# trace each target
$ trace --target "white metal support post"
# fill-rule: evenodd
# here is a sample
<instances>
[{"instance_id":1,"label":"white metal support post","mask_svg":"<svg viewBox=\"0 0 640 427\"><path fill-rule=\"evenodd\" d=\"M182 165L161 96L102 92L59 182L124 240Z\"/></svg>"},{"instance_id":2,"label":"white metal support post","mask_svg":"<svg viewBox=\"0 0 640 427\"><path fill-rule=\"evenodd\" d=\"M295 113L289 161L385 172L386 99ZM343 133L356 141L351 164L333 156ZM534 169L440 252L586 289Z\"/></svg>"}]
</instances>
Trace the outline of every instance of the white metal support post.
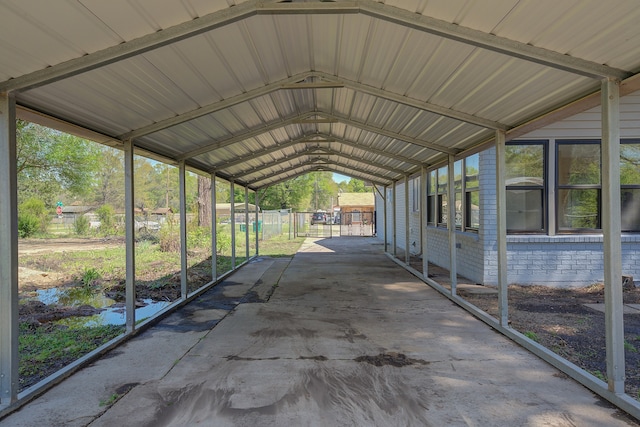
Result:
<instances>
[{"instance_id":1,"label":"white metal support post","mask_svg":"<svg viewBox=\"0 0 640 427\"><path fill-rule=\"evenodd\" d=\"M259 194L257 190L254 192L255 198L255 222L256 226L255 237L255 255L258 256L259 254L259 238L261 229L260 225L259 216Z\"/></svg>"},{"instance_id":2,"label":"white metal support post","mask_svg":"<svg viewBox=\"0 0 640 427\"><path fill-rule=\"evenodd\" d=\"M410 197L409 192L409 176L405 174L404 181L404 190L405 196L404 200L405 220L405 263L407 266L410 265L410 215L409 211L410 207L409 202Z\"/></svg>"},{"instance_id":3,"label":"white metal support post","mask_svg":"<svg viewBox=\"0 0 640 427\"><path fill-rule=\"evenodd\" d=\"M0 201L0 260L0 408L7 406L17 400L19 375L18 370L19 357L18 349L18 238L17 200L16 113L15 100L12 94L0 93Z\"/></svg>"},{"instance_id":4,"label":"white metal support post","mask_svg":"<svg viewBox=\"0 0 640 427\"><path fill-rule=\"evenodd\" d=\"M449 246L451 294L456 296L457 290L457 261L456 238L456 227L455 220L456 212L455 207L456 203L455 196L455 173L454 169L455 159L453 155L448 155L448 171L447 188L447 223Z\"/></svg>"},{"instance_id":5,"label":"white metal support post","mask_svg":"<svg viewBox=\"0 0 640 427\"><path fill-rule=\"evenodd\" d=\"M210 177L211 181L211 237L212 259L211 263L212 275L212 280L215 281L217 277L217 227L216 194L216 177L215 172L212 172Z\"/></svg>"},{"instance_id":6,"label":"white metal support post","mask_svg":"<svg viewBox=\"0 0 640 427\"><path fill-rule=\"evenodd\" d=\"M127 333L132 333L135 329L136 322L135 311L136 305L135 272L135 197L134 174L134 148L132 139L128 139L124 142L125 206L125 241L126 259L125 264L126 268L125 273L125 320Z\"/></svg>"},{"instance_id":7,"label":"white metal support post","mask_svg":"<svg viewBox=\"0 0 640 427\"><path fill-rule=\"evenodd\" d=\"M620 166L620 137L619 122L620 118L619 103L619 81L609 79L602 82L601 96L602 100L602 197L603 212L602 216L604 263L606 351L607 378L609 390L615 393L624 393L625 362L624 347L623 301L621 281L622 272L621 223Z\"/></svg>"},{"instance_id":8,"label":"white metal support post","mask_svg":"<svg viewBox=\"0 0 640 427\"><path fill-rule=\"evenodd\" d=\"M423 165L421 168L420 204L421 202L420 211L421 242L422 262L422 271L424 279L428 278L428 265L427 242L427 226L428 222L427 213L428 209L427 204L427 168Z\"/></svg>"},{"instance_id":9,"label":"white metal support post","mask_svg":"<svg viewBox=\"0 0 640 427\"><path fill-rule=\"evenodd\" d=\"M180 239L181 261L181 299L184 300L187 298L188 282L187 270L188 266L187 253L187 227L186 204L186 166L184 160L179 163L179 189L180 211Z\"/></svg>"},{"instance_id":10,"label":"white metal support post","mask_svg":"<svg viewBox=\"0 0 640 427\"><path fill-rule=\"evenodd\" d=\"M397 190L396 192L397 183L395 180L392 185L393 185L392 190L392 231L393 249L392 253L394 258L397 258L397 227L396 220L397 212L396 214L397 208Z\"/></svg>"},{"instance_id":11,"label":"white metal support post","mask_svg":"<svg viewBox=\"0 0 640 427\"><path fill-rule=\"evenodd\" d=\"M248 188L246 185L244 188L244 197L245 201L244 205L245 207L245 244L246 246L245 250L246 260L248 260L250 256L249 245L250 240L249 237L250 232L249 223L248 197ZM256 226L257 228L257 223Z\"/></svg>"},{"instance_id":12,"label":"white metal support post","mask_svg":"<svg viewBox=\"0 0 640 427\"><path fill-rule=\"evenodd\" d=\"M498 278L498 320L500 325L504 327L508 327L508 294L507 271L506 214L506 193L505 170L505 132L500 130L496 130L495 137L496 163L496 192L497 256Z\"/></svg>"},{"instance_id":13,"label":"white metal support post","mask_svg":"<svg viewBox=\"0 0 640 427\"><path fill-rule=\"evenodd\" d=\"M384 246L384 252L388 254L388 237L387 216L388 218L387 211L388 207L387 198L387 192L388 186L385 185L383 188L383 224Z\"/></svg>"},{"instance_id":14,"label":"white metal support post","mask_svg":"<svg viewBox=\"0 0 640 427\"><path fill-rule=\"evenodd\" d=\"M235 191L234 182L232 179L230 182L230 211L231 219L230 217L231 235L231 269L235 271L236 265L236 248L235 217Z\"/></svg>"}]
</instances>

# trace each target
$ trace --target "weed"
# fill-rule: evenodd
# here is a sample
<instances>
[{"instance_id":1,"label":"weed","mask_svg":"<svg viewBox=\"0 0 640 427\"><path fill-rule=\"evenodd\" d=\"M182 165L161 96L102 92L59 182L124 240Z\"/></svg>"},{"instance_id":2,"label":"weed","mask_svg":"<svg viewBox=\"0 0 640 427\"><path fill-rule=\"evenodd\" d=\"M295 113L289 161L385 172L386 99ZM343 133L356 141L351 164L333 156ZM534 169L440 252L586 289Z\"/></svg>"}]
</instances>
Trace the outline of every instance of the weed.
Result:
<instances>
[{"instance_id":1,"label":"weed","mask_svg":"<svg viewBox=\"0 0 640 427\"><path fill-rule=\"evenodd\" d=\"M632 344L625 340L624 343L624 349L629 352L637 353L638 351L636 347Z\"/></svg>"},{"instance_id":2,"label":"weed","mask_svg":"<svg viewBox=\"0 0 640 427\"><path fill-rule=\"evenodd\" d=\"M537 342L539 342L539 338L537 334L535 332L531 331L526 331L524 332L524 336L525 336L531 340Z\"/></svg>"},{"instance_id":3,"label":"weed","mask_svg":"<svg viewBox=\"0 0 640 427\"><path fill-rule=\"evenodd\" d=\"M95 282L96 281L101 278L101 276L97 269L93 268L88 268L84 270L81 280L84 287L88 287L92 286Z\"/></svg>"},{"instance_id":4,"label":"weed","mask_svg":"<svg viewBox=\"0 0 640 427\"><path fill-rule=\"evenodd\" d=\"M589 371L590 373L599 379L605 382L607 381L606 377L605 376L601 371L597 370L593 371Z\"/></svg>"},{"instance_id":5,"label":"weed","mask_svg":"<svg viewBox=\"0 0 640 427\"><path fill-rule=\"evenodd\" d=\"M120 397L120 395L116 393L114 393L106 400L102 400L100 401L100 405L101 407L106 406L110 406L114 404Z\"/></svg>"}]
</instances>

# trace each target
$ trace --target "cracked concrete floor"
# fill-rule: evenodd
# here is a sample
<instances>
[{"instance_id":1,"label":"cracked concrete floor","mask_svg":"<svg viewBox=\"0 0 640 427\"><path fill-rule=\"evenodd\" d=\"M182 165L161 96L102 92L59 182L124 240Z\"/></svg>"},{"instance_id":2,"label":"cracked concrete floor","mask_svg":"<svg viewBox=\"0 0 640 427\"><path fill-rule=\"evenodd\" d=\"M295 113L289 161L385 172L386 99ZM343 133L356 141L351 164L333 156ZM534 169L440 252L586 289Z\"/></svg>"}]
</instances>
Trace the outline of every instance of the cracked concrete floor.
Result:
<instances>
[{"instance_id":1,"label":"cracked concrete floor","mask_svg":"<svg viewBox=\"0 0 640 427\"><path fill-rule=\"evenodd\" d=\"M228 312L219 307L209 293L77 374L5 420L12 425L112 426L117 425L154 426L286 426L295 425L318 426L599 426L634 425L630 419L575 382L483 324L389 260L373 238L336 238L323 240L309 239L292 260L262 259L243 268L216 291L230 302ZM99 406L118 386L125 394L111 406ZM278 284L268 302L265 297L242 299L248 292L266 296ZM111 368L111 377L103 373Z\"/></svg>"}]
</instances>

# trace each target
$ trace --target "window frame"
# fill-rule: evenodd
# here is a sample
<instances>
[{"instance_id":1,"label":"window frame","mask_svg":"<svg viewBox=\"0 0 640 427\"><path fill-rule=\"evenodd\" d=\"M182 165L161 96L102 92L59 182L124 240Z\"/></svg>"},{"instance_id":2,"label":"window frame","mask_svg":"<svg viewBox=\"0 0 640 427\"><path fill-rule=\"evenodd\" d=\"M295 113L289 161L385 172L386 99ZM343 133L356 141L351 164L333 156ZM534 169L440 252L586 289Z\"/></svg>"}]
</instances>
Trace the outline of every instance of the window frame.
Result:
<instances>
[{"instance_id":1,"label":"window frame","mask_svg":"<svg viewBox=\"0 0 640 427\"><path fill-rule=\"evenodd\" d=\"M555 144L555 167L554 171L555 181L555 207L554 211L556 226L556 234L581 234L598 233L602 232L602 145L600 139L556 139ZM559 174L560 170L559 151L563 145L597 145L599 149L600 175L598 184L560 184ZM565 191L578 190L595 190L597 193L596 200L596 228L590 228L585 227L579 228L560 227L560 192Z\"/></svg>"},{"instance_id":2,"label":"window frame","mask_svg":"<svg viewBox=\"0 0 640 427\"><path fill-rule=\"evenodd\" d=\"M478 232L480 226L480 222L478 217L478 226L471 225L472 213L473 213L471 197L473 193L478 193L478 215L479 217L480 203L480 164L479 153L476 153L464 158L463 167L464 172L463 185L463 198L462 203L464 203L463 216L464 216L463 221L464 230L469 231ZM468 175L467 164L468 157L477 156L477 171L475 177L477 185L473 187L470 187L466 184L471 180L467 179L472 175Z\"/></svg>"},{"instance_id":3,"label":"window frame","mask_svg":"<svg viewBox=\"0 0 640 427\"><path fill-rule=\"evenodd\" d=\"M542 147L542 175L543 183L541 186L537 185L505 185L505 190L507 197L510 191L520 190L541 191L542 195L541 199L542 203L541 209L542 217L542 227L536 230L516 229L507 229L507 234L548 234L549 230L549 223L548 218L549 211L548 194L548 172L549 168L548 157L549 140L531 140L514 140L506 142L506 146L521 146L525 145L530 146L534 145Z\"/></svg>"}]
</instances>

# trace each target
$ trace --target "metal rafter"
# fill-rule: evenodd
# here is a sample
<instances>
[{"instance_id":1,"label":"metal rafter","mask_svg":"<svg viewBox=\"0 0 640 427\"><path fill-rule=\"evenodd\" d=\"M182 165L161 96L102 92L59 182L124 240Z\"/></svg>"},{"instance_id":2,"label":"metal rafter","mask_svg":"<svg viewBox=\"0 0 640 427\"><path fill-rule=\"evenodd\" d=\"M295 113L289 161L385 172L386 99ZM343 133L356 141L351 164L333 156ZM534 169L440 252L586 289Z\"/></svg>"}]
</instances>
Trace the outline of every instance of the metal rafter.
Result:
<instances>
[{"instance_id":1,"label":"metal rafter","mask_svg":"<svg viewBox=\"0 0 640 427\"><path fill-rule=\"evenodd\" d=\"M0 92L9 91L20 91L34 88L67 78L123 60L216 29L252 16L256 14L257 0L250 0L216 12L153 33L70 60L0 83ZM258 0L263 3L270 3L278 0Z\"/></svg>"},{"instance_id":2,"label":"metal rafter","mask_svg":"<svg viewBox=\"0 0 640 427\"><path fill-rule=\"evenodd\" d=\"M471 124L494 130L498 129L502 130L506 130L510 127L505 124L437 105L422 101L382 89L367 85L343 78L334 76L323 72L315 72L314 74L328 80L334 80L337 84L342 84L345 88L364 93L411 107L461 121Z\"/></svg>"},{"instance_id":3,"label":"metal rafter","mask_svg":"<svg viewBox=\"0 0 640 427\"><path fill-rule=\"evenodd\" d=\"M281 143L274 146L250 153L250 154L236 158L232 161L221 163L215 166L214 170L223 170L243 163L250 160L257 159L263 156L274 153L286 148L301 144L305 144L309 147L315 143L318 148L318 144L323 144L335 142L361 150L367 151L380 156L385 157L413 165L419 166L423 163L413 159L376 149L351 141L341 138L333 137L327 134L313 134ZM311 139L315 137L320 137L324 139ZM357 157L351 156L351 158L357 159Z\"/></svg>"},{"instance_id":4,"label":"metal rafter","mask_svg":"<svg viewBox=\"0 0 640 427\"><path fill-rule=\"evenodd\" d=\"M275 163L279 164L290 161L294 159L312 154L319 151L326 154L362 163L364 162L363 160L346 155L338 151L326 147L312 146L304 150L296 153L292 155L283 157L276 160ZM273 163L265 164L252 168L240 171L233 175L234 179L239 179L245 176L273 167ZM381 169L398 174L403 174L405 171L390 167L376 162L366 161L366 163L375 167Z\"/></svg>"},{"instance_id":5,"label":"metal rafter","mask_svg":"<svg viewBox=\"0 0 640 427\"><path fill-rule=\"evenodd\" d=\"M337 142L357 149L364 150L371 153L407 163L417 166L423 165L423 163L414 159L381 150L356 142L322 133L316 134L329 140L323 140L318 142ZM311 139L310 142L314 142Z\"/></svg>"},{"instance_id":6,"label":"metal rafter","mask_svg":"<svg viewBox=\"0 0 640 427\"><path fill-rule=\"evenodd\" d=\"M357 1L334 3L333 9L326 6L315 9L316 5L325 3L304 2L298 3L280 3L258 4L258 14L281 14L342 13L350 13L357 12L375 18L434 35L532 62L553 68L596 79L609 78L623 79L630 77L633 73L605 65L516 41L419 14L412 11L402 9L372 0L355 0Z\"/></svg>"},{"instance_id":7,"label":"metal rafter","mask_svg":"<svg viewBox=\"0 0 640 427\"><path fill-rule=\"evenodd\" d=\"M195 109L186 113L175 116L132 131L119 136L118 139L122 139L137 138L175 126L222 110L254 99L269 94L282 88L286 85L306 78L314 74L309 72L303 72L295 75L286 79L266 85L236 96Z\"/></svg>"},{"instance_id":8,"label":"metal rafter","mask_svg":"<svg viewBox=\"0 0 640 427\"><path fill-rule=\"evenodd\" d=\"M254 180L246 180L249 185L253 185L257 182L260 182L288 172L299 167L307 165L312 165L321 166L331 164L345 168L345 169L369 176L377 178L384 181L391 181L392 179L387 176L368 171L355 167L343 164L342 163L322 158L314 158L290 167L264 175ZM324 162L319 164L318 161Z\"/></svg>"},{"instance_id":9,"label":"metal rafter","mask_svg":"<svg viewBox=\"0 0 640 427\"><path fill-rule=\"evenodd\" d=\"M346 125L358 128L365 131L382 135L394 139L400 140L404 142L410 143L434 150L442 153L453 154L458 154L459 150L442 146L438 144L414 138L394 132L379 128L344 117L335 115L330 113L315 113L325 117L337 119L342 123Z\"/></svg>"},{"instance_id":10,"label":"metal rafter","mask_svg":"<svg viewBox=\"0 0 640 427\"><path fill-rule=\"evenodd\" d=\"M265 188L284 182L313 171L330 171L351 176L365 181L369 181L375 184L382 185L388 185L394 181L388 179L381 180L368 174L361 174L353 171L347 172L342 171L330 164L324 164L322 165L298 165L298 167L292 170L302 169L292 175L279 178L262 185L255 185L255 184L266 180L270 178L261 178L252 182L252 184L257 189ZM292 171L282 172L287 173Z\"/></svg>"},{"instance_id":11,"label":"metal rafter","mask_svg":"<svg viewBox=\"0 0 640 427\"><path fill-rule=\"evenodd\" d=\"M178 160L185 160L208 152L220 148L272 131L279 128L294 124L302 118L307 118L318 114L314 112L309 112L291 118L271 123L265 126L255 129L249 131L224 140L215 141L195 150L188 152L179 157Z\"/></svg>"}]
</instances>

